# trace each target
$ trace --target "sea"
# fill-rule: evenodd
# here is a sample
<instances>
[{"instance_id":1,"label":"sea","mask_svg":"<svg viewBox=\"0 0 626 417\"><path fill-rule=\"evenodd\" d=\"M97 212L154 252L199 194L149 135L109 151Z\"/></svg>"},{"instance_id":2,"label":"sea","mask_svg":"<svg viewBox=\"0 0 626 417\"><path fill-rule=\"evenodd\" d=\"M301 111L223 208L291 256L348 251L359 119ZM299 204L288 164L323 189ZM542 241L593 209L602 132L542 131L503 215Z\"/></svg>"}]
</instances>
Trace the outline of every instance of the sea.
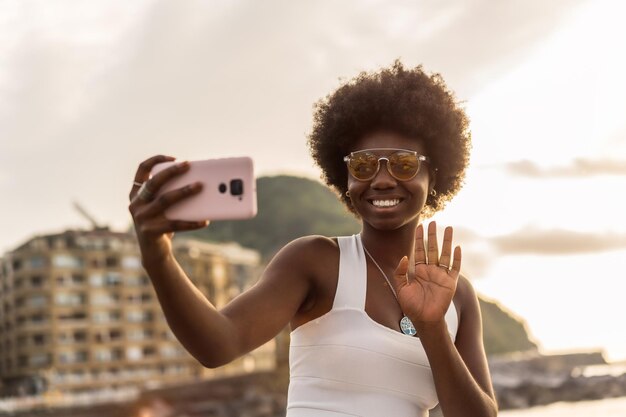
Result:
<instances>
[{"instance_id":1,"label":"sea","mask_svg":"<svg viewBox=\"0 0 626 417\"><path fill-rule=\"evenodd\" d=\"M519 410L507 410L498 412L499 417L626 417L626 397L614 398L590 401L572 402L561 402L548 405Z\"/></svg>"}]
</instances>

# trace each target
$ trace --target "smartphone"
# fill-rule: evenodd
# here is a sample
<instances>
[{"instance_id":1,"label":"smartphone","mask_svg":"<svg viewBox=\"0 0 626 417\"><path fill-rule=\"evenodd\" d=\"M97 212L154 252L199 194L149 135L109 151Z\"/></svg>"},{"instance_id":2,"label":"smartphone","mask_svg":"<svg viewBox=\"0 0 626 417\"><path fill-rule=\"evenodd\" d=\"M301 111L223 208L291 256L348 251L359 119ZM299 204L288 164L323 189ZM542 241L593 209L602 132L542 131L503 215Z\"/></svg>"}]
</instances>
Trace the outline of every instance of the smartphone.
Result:
<instances>
[{"instance_id":1,"label":"smartphone","mask_svg":"<svg viewBox=\"0 0 626 417\"><path fill-rule=\"evenodd\" d=\"M162 186L157 195L197 182L203 182L203 188L201 192L176 203L165 210L165 216L169 219L193 221L212 220L227 220L246 219L256 216L257 210L256 183L253 170L253 160L248 157L233 157L226 158L190 161L190 167L188 171L170 180ZM178 162L164 162L153 167L151 174L152 176Z\"/></svg>"}]
</instances>

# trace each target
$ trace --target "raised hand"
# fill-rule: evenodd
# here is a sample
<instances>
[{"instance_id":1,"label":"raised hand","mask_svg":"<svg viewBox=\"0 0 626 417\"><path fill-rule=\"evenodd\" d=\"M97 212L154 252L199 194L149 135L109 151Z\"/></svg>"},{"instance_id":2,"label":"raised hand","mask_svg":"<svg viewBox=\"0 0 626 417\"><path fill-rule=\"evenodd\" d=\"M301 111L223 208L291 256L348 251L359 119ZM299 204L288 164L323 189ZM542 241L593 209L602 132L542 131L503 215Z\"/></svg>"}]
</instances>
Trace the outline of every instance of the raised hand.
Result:
<instances>
[{"instance_id":1,"label":"raised hand","mask_svg":"<svg viewBox=\"0 0 626 417\"><path fill-rule=\"evenodd\" d=\"M151 256L158 258L171 250L171 238L174 232L201 228L207 225L207 221L183 221L167 219L164 214L165 209L177 202L199 192L202 187L202 183L195 183L163 194L155 198L160 188L169 180L189 170L189 163L185 162L173 165L150 178L150 173L153 167L159 163L176 159L169 156L159 155L150 158L141 163L137 170L132 188L129 195L130 202L129 209L133 218L135 229L142 252L144 261Z\"/></svg>"},{"instance_id":2,"label":"raised hand","mask_svg":"<svg viewBox=\"0 0 626 417\"><path fill-rule=\"evenodd\" d=\"M448 309L455 292L461 265L461 250L459 246L455 247L451 268L452 242L453 230L451 226L445 229L441 255L439 255L438 250L436 223L431 221L428 228L428 249L426 250L424 244L424 227L420 224L417 229L415 241L414 268L410 270L409 261L406 256L401 260L394 274L394 282L399 302L403 312L411 319L417 328L421 324L438 322L443 320Z\"/></svg>"}]
</instances>

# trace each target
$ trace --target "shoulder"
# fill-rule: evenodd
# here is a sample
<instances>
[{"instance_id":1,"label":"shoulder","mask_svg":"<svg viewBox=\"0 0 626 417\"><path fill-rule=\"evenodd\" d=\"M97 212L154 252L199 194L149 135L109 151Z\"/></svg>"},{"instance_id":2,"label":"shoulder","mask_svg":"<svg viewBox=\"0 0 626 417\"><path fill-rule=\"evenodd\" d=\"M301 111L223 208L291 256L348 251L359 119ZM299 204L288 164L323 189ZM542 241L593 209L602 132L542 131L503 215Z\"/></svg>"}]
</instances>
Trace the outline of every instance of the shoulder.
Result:
<instances>
[{"instance_id":1,"label":"shoulder","mask_svg":"<svg viewBox=\"0 0 626 417\"><path fill-rule=\"evenodd\" d=\"M287 244L278 252L276 256L284 256L287 254L291 255L306 256L312 252L333 253L338 250L338 246L336 238L331 238L319 235L310 235L295 239Z\"/></svg>"},{"instance_id":2,"label":"shoulder","mask_svg":"<svg viewBox=\"0 0 626 417\"><path fill-rule=\"evenodd\" d=\"M285 245L274 257L268 266L270 268L278 266L300 271L306 270L312 273L325 264L338 263L339 255L339 250L336 238L331 238L319 235L311 235L299 238L292 241Z\"/></svg>"},{"instance_id":3,"label":"shoulder","mask_svg":"<svg viewBox=\"0 0 626 417\"><path fill-rule=\"evenodd\" d=\"M461 320L470 316L476 316L480 317L479 303L477 294L470 280L465 276L461 274L458 279L456 291L454 298L455 305L457 306L457 312Z\"/></svg>"},{"instance_id":4,"label":"shoulder","mask_svg":"<svg viewBox=\"0 0 626 417\"><path fill-rule=\"evenodd\" d=\"M291 241L280 250L269 263L262 277L262 281L276 290L286 293L288 297L296 296L298 303L297 310L301 312L308 312L315 306L319 304L320 298L324 298L324 294L333 292L327 287L330 283L326 277L337 275L339 263L339 248L336 239L320 236L306 236Z\"/></svg>"}]
</instances>

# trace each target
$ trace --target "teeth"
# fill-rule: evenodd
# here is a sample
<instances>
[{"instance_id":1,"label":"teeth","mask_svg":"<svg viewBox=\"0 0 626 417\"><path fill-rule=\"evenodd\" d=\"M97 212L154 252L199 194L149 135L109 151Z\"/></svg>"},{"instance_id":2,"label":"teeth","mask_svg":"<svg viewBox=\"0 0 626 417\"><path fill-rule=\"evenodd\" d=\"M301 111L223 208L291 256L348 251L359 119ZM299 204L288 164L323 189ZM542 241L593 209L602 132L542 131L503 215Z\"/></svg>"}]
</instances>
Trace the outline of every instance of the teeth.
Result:
<instances>
[{"instance_id":1,"label":"teeth","mask_svg":"<svg viewBox=\"0 0 626 417\"><path fill-rule=\"evenodd\" d=\"M392 199L390 200L374 200L373 199L372 204L377 207L392 207L398 204L399 204L400 200L398 199Z\"/></svg>"}]
</instances>

